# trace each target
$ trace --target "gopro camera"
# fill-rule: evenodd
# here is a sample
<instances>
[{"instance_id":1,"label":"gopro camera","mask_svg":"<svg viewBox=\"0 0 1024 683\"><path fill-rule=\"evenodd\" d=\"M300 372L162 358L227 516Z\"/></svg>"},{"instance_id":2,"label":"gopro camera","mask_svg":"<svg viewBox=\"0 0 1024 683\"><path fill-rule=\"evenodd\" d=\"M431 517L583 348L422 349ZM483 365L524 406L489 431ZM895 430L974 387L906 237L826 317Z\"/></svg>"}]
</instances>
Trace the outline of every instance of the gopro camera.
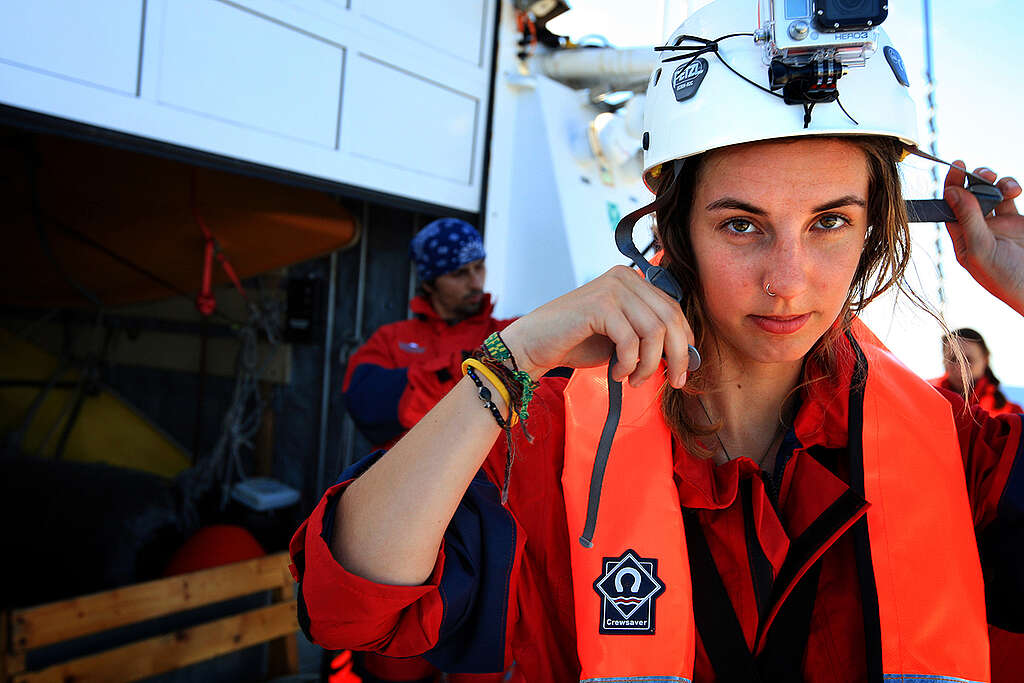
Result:
<instances>
[{"instance_id":1,"label":"gopro camera","mask_svg":"<svg viewBox=\"0 0 1024 683\"><path fill-rule=\"evenodd\" d=\"M765 44L765 65L777 59L791 65L802 66L814 60L833 59L841 63L843 67L863 66L866 61L876 51L877 35L876 28L886 19L888 12L888 0L761 0L761 28L755 37Z\"/></svg>"},{"instance_id":2,"label":"gopro camera","mask_svg":"<svg viewBox=\"0 0 1024 683\"><path fill-rule=\"evenodd\" d=\"M888 15L888 0L761 0L760 13L761 28L755 32L755 41L764 44L764 63L768 67L769 85L772 90L781 90L785 103L812 106L818 103L835 101L838 97L838 81L851 67L862 67L875 52L877 44L877 27ZM810 110L805 108L805 124L809 123Z\"/></svg>"}]
</instances>

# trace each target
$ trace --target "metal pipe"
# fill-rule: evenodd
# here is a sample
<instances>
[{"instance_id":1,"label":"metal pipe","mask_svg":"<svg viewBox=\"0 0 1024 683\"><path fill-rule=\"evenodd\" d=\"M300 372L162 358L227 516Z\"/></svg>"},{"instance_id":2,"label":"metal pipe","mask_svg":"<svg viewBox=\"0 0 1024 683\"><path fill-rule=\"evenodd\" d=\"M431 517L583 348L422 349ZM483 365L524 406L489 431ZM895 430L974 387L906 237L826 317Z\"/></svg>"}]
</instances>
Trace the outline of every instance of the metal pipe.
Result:
<instances>
[{"instance_id":1,"label":"metal pipe","mask_svg":"<svg viewBox=\"0 0 1024 683\"><path fill-rule=\"evenodd\" d=\"M369 204L364 201L362 214L360 254L359 261L359 273L357 282L355 324L354 334L360 344L363 339L363 329L365 301L365 274L367 258L368 244Z\"/></svg>"},{"instance_id":2,"label":"metal pipe","mask_svg":"<svg viewBox=\"0 0 1024 683\"><path fill-rule=\"evenodd\" d=\"M324 475L327 443L330 397L332 392L331 371L333 362L332 353L332 344L334 329L337 276L337 251L330 253L329 262L329 276L327 310L324 344L320 417L317 455L316 486L315 490L318 494L324 490Z\"/></svg>"},{"instance_id":3,"label":"metal pipe","mask_svg":"<svg viewBox=\"0 0 1024 683\"><path fill-rule=\"evenodd\" d=\"M926 96L928 115L928 127L929 151L934 156L938 156L934 71L934 61L933 57L931 4L930 0L923 0L924 41L925 59ZM937 294L940 314L944 315L946 302L944 269L943 262L943 243L945 232L942 224L935 224L936 235L935 244L936 256ZM932 163L931 170L933 189L933 197L938 198L940 185L938 167Z\"/></svg>"},{"instance_id":4,"label":"metal pipe","mask_svg":"<svg viewBox=\"0 0 1024 683\"><path fill-rule=\"evenodd\" d=\"M364 201L361 222L360 251L357 282L355 318L352 339L352 346L358 346L363 340L362 328L364 320L365 300L366 265L367 260L368 244L369 204ZM343 470L352 464L355 438L355 425L350 415L346 411L343 421L342 447L340 469Z\"/></svg>"},{"instance_id":5,"label":"metal pipe","mask_svg":"<svg viewBox=\"0 0 1024 683\"><path fill-rule=\"evenodd\" d=\"M417 281L415 265L414 261L410 257L409 262L409 275L407 291L407 302L411 302L416 295L417 285ZM417 233L422 226L422 220L421 216L418 212L413 214L413 236ZM409 309L407 303L407 314L412 314ZM411 235L410 240L413 239Z\"/></svg>"},{"instance_id":6,"label":"metal pipe","mask_svg":"<svg viewBox=\"0 0 1024 683\"><path fill-rule=\"evenodd\" d=\"M554 80L576 87L596 86L627 89L645 86L647 80L657 67L660 57L650 46L624 49L610 48L596 48L561 50L544 55L539 55L536 59L543 73Z\"/></svg>"}]
</instances>

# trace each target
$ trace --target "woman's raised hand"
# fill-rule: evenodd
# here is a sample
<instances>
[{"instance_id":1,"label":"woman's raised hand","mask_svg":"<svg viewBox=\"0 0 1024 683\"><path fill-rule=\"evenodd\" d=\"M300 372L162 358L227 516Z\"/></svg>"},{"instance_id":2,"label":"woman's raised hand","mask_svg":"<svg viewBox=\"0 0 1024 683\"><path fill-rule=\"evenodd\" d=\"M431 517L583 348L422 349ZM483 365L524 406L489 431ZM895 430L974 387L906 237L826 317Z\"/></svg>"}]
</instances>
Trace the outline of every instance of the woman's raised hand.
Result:
<instances>
[{"instance_id":1,"label":"woman's raised hand","mask_svg":"<svg viewBox=\"0 0 1024 683\"><path fill-rule=\"evenodd\" d=\"M642 278L639 273L625 266L615 266L598 278L520 318L501 334L522 368L536 378L551 368L562 366L578 368L593 367L608 362L614 349L618 361L612 369L613 378L621 381L628 377L631 385L638 386L656 372L663 355L667 366L667 379L673 387L681 388L685 382L689 359L688 346L693 343L692 331L677 302Z\"/></svg>"},{"instance_id":2,"label":"woman's raised hand","mask_svg":"<svg viewBox=\"0 0 1024 683\"><path fill-rule=\"evenodd\" d=\"M1020 216L1014 202L1022 191L1020 186L1012 177L1004 177L996 182L997 174L984 167L977 169L974 173L997 185L1005 198L989 217L983 216L975 197L963 187L966 177L963 162L957 161L946 176L944 197L958 219L958 223L947 223L946 227L952 240L957 261L987 290L1024 316L1024 217Z\"/></svg>"}]
</instances>

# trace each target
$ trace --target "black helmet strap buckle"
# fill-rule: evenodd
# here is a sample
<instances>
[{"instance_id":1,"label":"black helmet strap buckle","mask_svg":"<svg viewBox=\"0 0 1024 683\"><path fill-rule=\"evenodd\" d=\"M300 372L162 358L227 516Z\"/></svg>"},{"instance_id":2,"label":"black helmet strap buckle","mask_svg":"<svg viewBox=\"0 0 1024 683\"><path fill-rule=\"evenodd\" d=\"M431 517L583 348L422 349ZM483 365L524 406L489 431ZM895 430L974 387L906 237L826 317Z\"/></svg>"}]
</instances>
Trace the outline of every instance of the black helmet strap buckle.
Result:
<instances>
[{"instance_id":1,"label":"black helmet strap buckle","mask_svg":"<svg viewBox=\"0 0 1024 683\"><path fill-rule=\"evenodd\" d=\"M907 200L906 205L909 222L929 223L948 222L957 222L956 216L944 199L935 198L922 200ZM982 214L986 215L993 211L997 205L1003 201L1003 196L1000 190L995 185L984 178L962 168L967 177L967 188L978 201ZM952 164L910 145L904 145L905 152L918 157L953 168Z\"/></svg>"}]
</instances>

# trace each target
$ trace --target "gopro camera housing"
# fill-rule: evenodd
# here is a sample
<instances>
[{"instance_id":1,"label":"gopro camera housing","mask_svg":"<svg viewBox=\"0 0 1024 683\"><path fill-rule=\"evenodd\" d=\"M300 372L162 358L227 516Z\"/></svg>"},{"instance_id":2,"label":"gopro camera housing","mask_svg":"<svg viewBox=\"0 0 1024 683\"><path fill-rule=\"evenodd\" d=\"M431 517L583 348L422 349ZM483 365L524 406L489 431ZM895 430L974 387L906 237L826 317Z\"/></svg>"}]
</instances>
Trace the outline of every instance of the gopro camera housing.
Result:
<instances>
[{"instance_id":1,"label":"gopro camera housing","mask_svg":"<svg viewBox=\"0 0 1024 683\"><path fill-rule=\"evenodd\" d=\"M787 64L802 66L814 61L833 60L840 62L843 67L863 66L868 58L877 50L877 27L888 15L888 0L761 0L760 12L761 28L756 34L756 40L765 44L764 62L767 66L777 59Z\"/></svg>"}]
</instances>

